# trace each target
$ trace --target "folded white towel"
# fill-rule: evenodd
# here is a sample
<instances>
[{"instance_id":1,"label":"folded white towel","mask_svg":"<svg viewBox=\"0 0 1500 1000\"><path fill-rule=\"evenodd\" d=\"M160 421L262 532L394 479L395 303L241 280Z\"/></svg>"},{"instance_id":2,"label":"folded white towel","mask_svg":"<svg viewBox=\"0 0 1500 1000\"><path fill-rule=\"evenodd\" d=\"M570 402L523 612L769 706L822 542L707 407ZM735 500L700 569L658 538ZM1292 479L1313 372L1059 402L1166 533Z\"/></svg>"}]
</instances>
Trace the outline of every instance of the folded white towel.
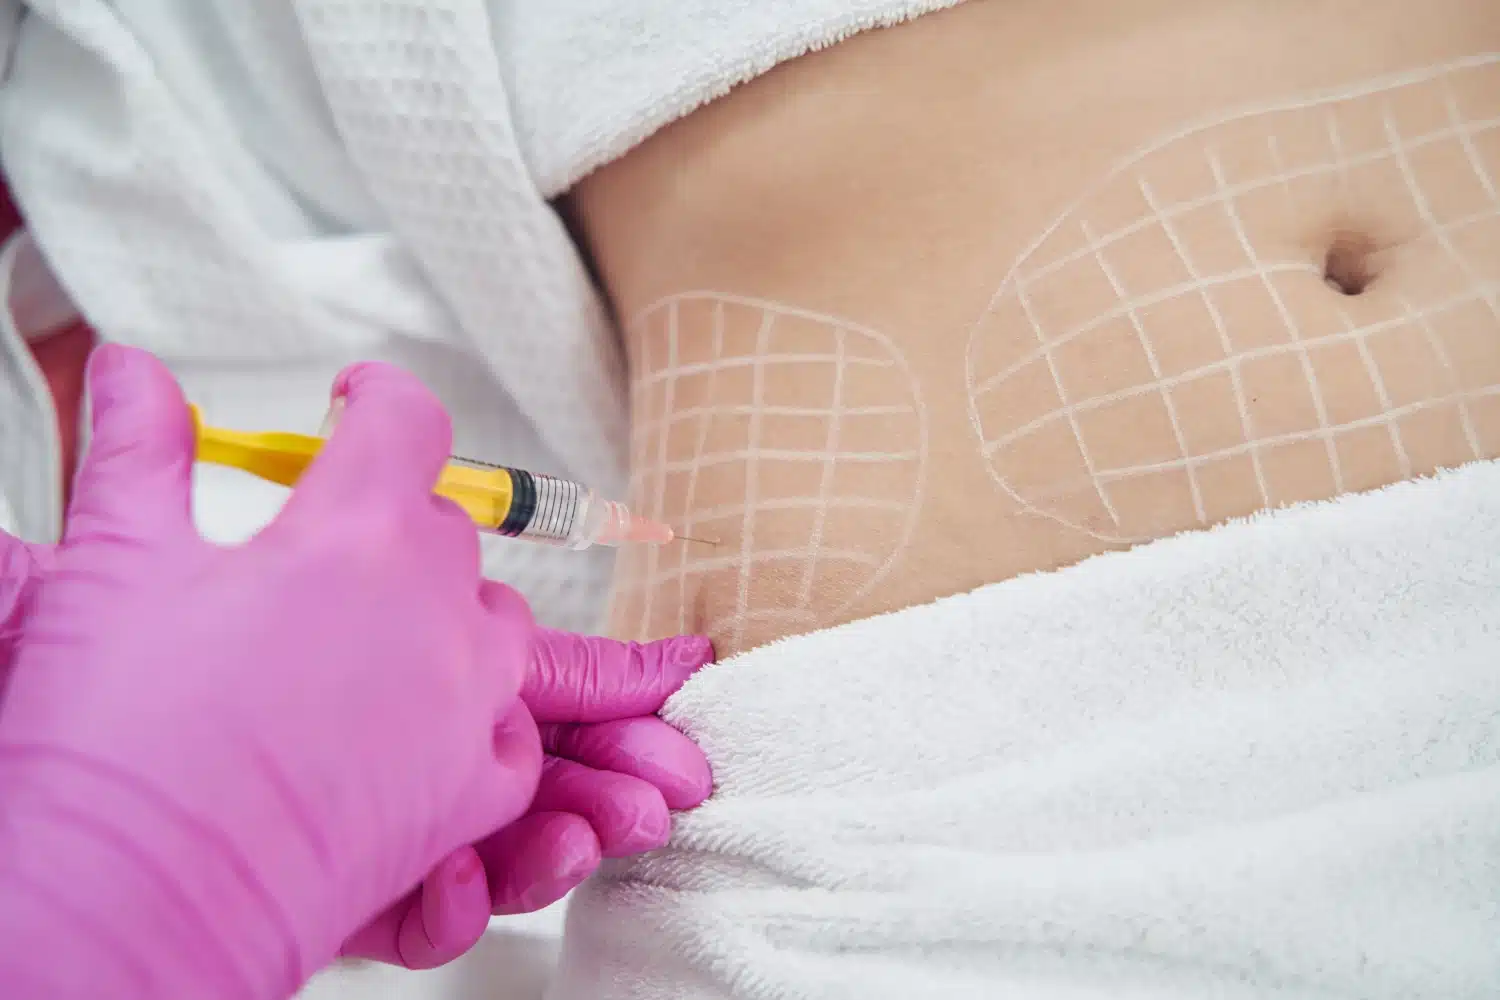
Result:
<instances>
[{"instance_id":1,"label":"folded white towel","mask_svg":"<svg viewBox=\"0 0 1500 1000\"><path fill-rule=\"evenodd\" d=\"M679 818L671 849L618 867L582 892L570 915L562 972L551 996L571 1000L623 998L1210 997L1494 998L1500 995L1500 463L1482 463L1426 480L1191 534L759 649L702 673L670 704L669 715L707 748L719 785L710 803Z\"/></svg>"}]
</instances>

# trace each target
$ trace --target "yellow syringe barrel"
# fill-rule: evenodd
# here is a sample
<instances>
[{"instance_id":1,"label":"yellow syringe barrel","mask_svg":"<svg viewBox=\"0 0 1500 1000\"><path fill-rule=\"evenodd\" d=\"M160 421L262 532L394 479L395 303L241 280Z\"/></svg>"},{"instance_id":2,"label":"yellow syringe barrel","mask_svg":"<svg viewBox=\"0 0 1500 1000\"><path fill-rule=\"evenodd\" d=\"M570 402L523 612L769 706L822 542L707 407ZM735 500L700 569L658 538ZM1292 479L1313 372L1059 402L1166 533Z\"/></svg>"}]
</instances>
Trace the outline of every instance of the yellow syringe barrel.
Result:
<instances>
[{"instance_id":1,"label":"yellow syringe barrel","mask_svg":"<svg viewBox=\"0 0 1500 1000\"><path fill-rule=\"evenodd\" d=\"M241 469L262 479L288 487L294 486L325 444L324 439L314 436L280 432L242 432L204 425L197 407L191 407L196 432L197 460L204 462ZM517 493L514 471L503 467L480 467L454 460L444 468L434 491L458 504L483 531L500 532L512 512Z\"/></svg>"}]
</instances>

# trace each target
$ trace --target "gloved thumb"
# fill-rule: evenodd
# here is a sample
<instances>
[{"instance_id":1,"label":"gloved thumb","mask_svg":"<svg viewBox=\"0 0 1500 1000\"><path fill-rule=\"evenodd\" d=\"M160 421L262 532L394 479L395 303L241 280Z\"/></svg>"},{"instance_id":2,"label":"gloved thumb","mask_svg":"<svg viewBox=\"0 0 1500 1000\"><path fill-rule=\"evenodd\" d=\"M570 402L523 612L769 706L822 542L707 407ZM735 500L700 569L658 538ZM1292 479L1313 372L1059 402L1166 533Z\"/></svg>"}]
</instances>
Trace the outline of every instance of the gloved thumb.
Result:
<instances>
[{"instance_id":1,"label":"gloved thumb","mask_svg":"<svg viewBox=\"0 0 1500 1000\"><path fill-rule=\"evenodd\" d=\"M91 352L86 379L91 411L91 438L76 477L64 535L65 544L93 536L143 535L191 525L191 479L196 441L190 413L178 384L164 365L149 352L105 343Z\"/></svg>"},{"instance_id":2,"label":"gloved thumb","mask_svg":"<svg viewBox=\"0 0 1500 1000\"><path fill-rule=\"evenodd\" d=\"M36 586L52 562L54 551L53 546L27 543L0 531L0 683L4 680L26 610Z\"/></svg>"}]
</instances>

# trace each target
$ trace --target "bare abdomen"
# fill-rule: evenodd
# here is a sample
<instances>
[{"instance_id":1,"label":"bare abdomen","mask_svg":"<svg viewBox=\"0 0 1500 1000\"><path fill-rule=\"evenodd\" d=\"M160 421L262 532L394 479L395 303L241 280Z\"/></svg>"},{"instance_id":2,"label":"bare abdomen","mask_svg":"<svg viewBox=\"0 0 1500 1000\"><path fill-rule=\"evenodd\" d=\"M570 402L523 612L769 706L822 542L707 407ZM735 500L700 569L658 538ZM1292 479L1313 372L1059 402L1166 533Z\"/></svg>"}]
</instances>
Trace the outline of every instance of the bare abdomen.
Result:
<instances>
[{"instance_id":1,"label":"bare abdomen","mask_svg":"<svg viewBox=\"0 0 1500 1000\"><path fill-rule=\"evenodd\" d=\"M1001 0L971 4L795 61L680 123L582 185L574 198L627 331L635 390L634 502L721 545L629 554L617 575L615 627L633 637L707 628L726 652L1290 502L1366 489L1500 452L1500 10L1486 0L1303 4Z\"/></svg>"}]
</instances>

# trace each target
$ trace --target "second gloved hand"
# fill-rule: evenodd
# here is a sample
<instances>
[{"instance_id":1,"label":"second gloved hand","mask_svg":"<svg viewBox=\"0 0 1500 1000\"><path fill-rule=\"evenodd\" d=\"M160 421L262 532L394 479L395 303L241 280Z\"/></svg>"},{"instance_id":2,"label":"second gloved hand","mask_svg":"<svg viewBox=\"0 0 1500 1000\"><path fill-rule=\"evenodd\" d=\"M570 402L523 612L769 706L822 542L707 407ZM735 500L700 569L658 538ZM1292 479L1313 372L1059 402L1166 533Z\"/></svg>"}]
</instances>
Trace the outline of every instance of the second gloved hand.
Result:
<instances>
[{"instance_id":1,"label":"second gloved hand","mask_svg":"<svg viewBox=\"0 0 1500 1000\"><path fill-rule=\"evenodd\" d=\"M531 666L521 697L539 721L546 755L536 798L528 815L475 845L457 850L439 865L419 888L346 942L345 956L370 958L415 969L436 967L460 956L477 943L493 914L527 913L557 901L596 870L603 856L623 856L664 846L670 829L669 810L695 807L711 793L712 781L705 757L693 742L653 715L690 675L712 659L712 646L704 637L688 636L637 644L538 629Z\"/></svg>"}]
</instances>

